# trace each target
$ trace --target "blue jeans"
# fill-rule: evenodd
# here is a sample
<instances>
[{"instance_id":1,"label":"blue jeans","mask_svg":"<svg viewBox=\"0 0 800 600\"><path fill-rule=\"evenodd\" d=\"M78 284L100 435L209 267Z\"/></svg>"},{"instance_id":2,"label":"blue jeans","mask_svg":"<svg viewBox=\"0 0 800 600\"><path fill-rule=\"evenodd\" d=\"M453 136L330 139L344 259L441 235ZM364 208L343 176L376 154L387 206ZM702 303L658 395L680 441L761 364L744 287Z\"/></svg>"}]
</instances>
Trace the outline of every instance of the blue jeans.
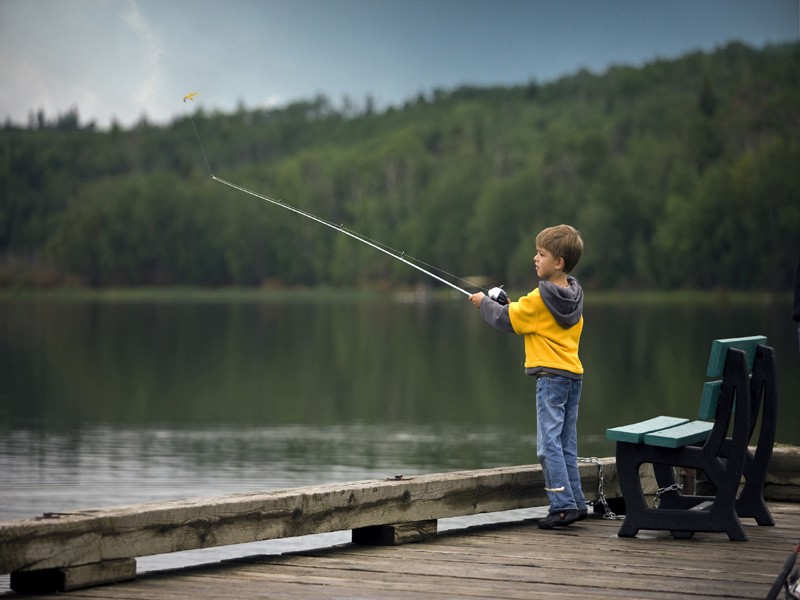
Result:
<instances>
[{"instance_id":1,"label":"blue jeans","mask_svg":"<svg viewBox=\"0 0 800 600\"><path fill-rule=\"evenodd\" d=\"M559 376L542 376L537 379L536 396L537 422L537 453L544 475L546 488L553 491L547 491L550 504L550 512L574 509L585 509L587 505L582 491L577 462L577 423L582 381Z\"/></svg>"}]
</instances>

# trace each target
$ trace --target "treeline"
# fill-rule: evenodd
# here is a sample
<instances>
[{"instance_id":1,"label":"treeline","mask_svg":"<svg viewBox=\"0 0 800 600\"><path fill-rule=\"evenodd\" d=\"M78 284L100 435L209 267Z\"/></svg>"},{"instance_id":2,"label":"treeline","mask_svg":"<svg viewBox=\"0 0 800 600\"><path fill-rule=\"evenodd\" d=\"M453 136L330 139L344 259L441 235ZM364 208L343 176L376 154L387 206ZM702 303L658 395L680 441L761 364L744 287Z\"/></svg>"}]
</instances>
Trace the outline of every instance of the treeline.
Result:
<instances>
[{"instance_id":1,"label":"treeline","mask_svg":"<svg viewBox=\"0 0 800 600\"><path fill-rule=\"evenodd\" d=\"M800 249L800 44L769 46L760 50L735 42L710 53L692 53L676 60L658 60L640 68L614 67L601 75L583 71L550 83L490 88L465 87L422 94L400 107L377 112L368 101L363 108L337 108L324 96L278 109L192 114L213 174L306 210L456 274L489 276L495 282L524 288L532 282L533 235L544 226L568 221L581 229L588 247L576 274L588 288L674 288L788 289ZM334 285L413 284L421 279L415 271L332 231L211 180L189 116L160 128L143 120L132 129L83 127L75 110L50 121L40 111L24 129L7 122L0 133L0 285L51 285L73 282L96 286L160 284L230 285Z\"/></svg>"}]
</instances>

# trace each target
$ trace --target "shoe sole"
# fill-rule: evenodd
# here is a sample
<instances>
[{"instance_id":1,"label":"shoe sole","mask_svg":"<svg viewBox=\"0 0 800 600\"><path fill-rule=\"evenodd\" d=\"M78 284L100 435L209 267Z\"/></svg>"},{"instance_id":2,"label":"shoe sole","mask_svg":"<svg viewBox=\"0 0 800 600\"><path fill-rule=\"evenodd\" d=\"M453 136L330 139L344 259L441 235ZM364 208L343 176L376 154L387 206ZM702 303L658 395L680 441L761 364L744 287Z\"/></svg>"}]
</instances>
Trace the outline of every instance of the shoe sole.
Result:
<instances>
[{"instance_id":1,"label":"shoe sole","mask_svg":"<svg viewBox=\"0 0 800 600\"><path fill-rule=\"evenodd\" d=\"M538 528L546 530L551 529L555 527L565 527L570 525L582 519L579 514L575 516L567 519L543 523L543 519L538 522Z\"/></svg>"}]
</instances>

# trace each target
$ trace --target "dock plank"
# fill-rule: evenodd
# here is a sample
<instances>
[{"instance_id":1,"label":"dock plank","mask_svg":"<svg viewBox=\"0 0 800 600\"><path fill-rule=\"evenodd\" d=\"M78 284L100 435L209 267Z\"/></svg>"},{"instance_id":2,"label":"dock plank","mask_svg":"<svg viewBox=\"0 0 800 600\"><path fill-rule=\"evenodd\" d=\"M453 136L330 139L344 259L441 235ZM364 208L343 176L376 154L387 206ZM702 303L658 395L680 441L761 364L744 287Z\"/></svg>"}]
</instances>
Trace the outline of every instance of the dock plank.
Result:
<instances>
[{"instance_id":1,"label":"dock plank","mask_svg":"<svg viewBox=\"0 0 800 600\"><path fill-rule=\"evenodd\" d=\"M654 586L658 588L670 587L685 595L702 575L697 573L678 576L674 568L660 574L634 569L615 569L604 565L598 568L586 562L560 560L558 555L548 561L529 559L520 554L498 563L487 563L474 556L462 561L443 561L426 557L420 560L411 560L405 555L403 561L399 561L394 557L370 558L370 570L385 573L387 579L397 580L409 577L427 576L433 578L445 573L457 574L459 583L490 582L495 586L502 582L508 585L512 584L531 593L531 586L548 584L556 586L571 582L597 590L619 587L617 583L622 576L627 590L648 593ZM359 569L366 557L360 554L349 561L342 562L337 556L325 562L318 557L312 562L301 565L292 562L291 567L303 566L318 569ZM746 578L739 578L734 585L730 583L726 574L720 572L715 575L711 573L703 573L705 579L715 578L717 587L722 587L722 595L736 595L743 585L760 586L761 582ZM452 590L454 586L450 584L445 589Z\"/></svg>"},{"instance_id":2,"label":"dock plank","mask_svg":"<svg viewBox=\"0 0 800 600\"><path fill-rule=\"evenodd\" d=\"M57 518L36 518L0 523L0 574L21 571L42 571L158 554L306 535L422 521L541 506L548 502L541 465L520 466L422 475L400 479L359 481L270 491L232 494L224 496L180 499L59 514ZM580 464L582 482L589 489L598 489L598 467L594 464ZM617 486L613 458L605 458L604 465L606 491Z\"/></svg>"},{"instance_id":3,"label":"dock plank","mask_svg":"<svg viewBox=\"0 0 800 600\"><path fill-rule=\"evenodd\" d=\"M724 598L763 598L800 533L800 503L769 503L777 526L760 528L750 520L744 520L749 542L731 542L724 535L699 533L691 540L674 540L665 532L643 532L636 538L617 538L620 522L591 518L562 530L540 531L533 520L481 526L439 533L428 541L400 546L362 546L347 544L325 549L278 555L253 556L195 567L140 575L136 581L69 592L69 600L167 600L231 597L243 599L266 598L281 600L349 598L354 599L491 598L515 600L535 598ZM45 599L53 596L26 596Z\"/></svg>"}]
</instances>

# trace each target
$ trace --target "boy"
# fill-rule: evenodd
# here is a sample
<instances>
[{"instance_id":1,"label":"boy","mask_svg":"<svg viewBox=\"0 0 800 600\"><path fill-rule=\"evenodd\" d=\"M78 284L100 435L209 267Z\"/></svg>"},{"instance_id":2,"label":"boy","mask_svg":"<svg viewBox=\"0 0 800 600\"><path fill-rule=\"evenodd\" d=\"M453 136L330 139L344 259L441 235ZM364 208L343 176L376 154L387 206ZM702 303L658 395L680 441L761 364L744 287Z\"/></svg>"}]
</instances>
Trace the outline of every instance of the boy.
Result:
<instances>
[{"instance_id":1,"label":"boy","mask_svg":"<svg viewBox=\"0 0 800 600\"><path fill-rule=\"evenodd\" d=\"M497 329L523 335L525 346L525 374L536 377L537 450L550 503L548 516L538 521L538 528L550 529L557 525L569 525L586 517L588 513L586 501L582 491L577 462L577 423L583 368L578 356L578 347L583 325L583 290L575 278L569 275L583 254L583 240L575 228L564 224L544 229L536 237L535 269L540 280L539 287L517 301L502 305L480 292L470 296L470 301L479 308L482 318Z\"/></svg>"}]
</instances>

